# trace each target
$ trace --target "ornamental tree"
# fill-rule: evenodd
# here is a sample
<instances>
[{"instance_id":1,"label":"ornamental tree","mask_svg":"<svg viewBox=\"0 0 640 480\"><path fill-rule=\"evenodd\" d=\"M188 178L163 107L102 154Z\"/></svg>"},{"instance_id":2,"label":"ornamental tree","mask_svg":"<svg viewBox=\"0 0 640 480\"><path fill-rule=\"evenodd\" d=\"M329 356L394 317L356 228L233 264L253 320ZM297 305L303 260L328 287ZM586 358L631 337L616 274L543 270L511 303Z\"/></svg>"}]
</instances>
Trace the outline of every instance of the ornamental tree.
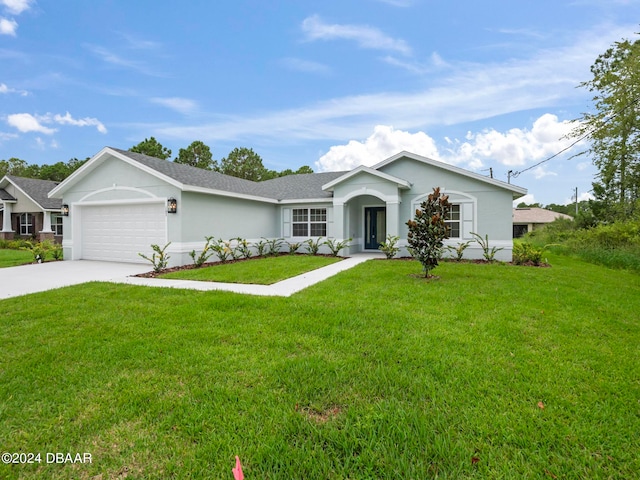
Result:
<instances>
[{"instance_id":1,"label":"ornamental tree","mask_svg":"<svg viewBox=\"0 0 640 480\"><path fill-rule=\"evenodd\" d=\"M416 210L414 219L405 222L409 229L408 235L409 251L422 265L426 278L431 277L430 273L438 264L443 252L444 239L448 238L449 228L445 222L451 206L448 200L448 195L441 195L439 187L435 187L431 194L420 204L420 208Z\"/></svg>"}]
</instances>

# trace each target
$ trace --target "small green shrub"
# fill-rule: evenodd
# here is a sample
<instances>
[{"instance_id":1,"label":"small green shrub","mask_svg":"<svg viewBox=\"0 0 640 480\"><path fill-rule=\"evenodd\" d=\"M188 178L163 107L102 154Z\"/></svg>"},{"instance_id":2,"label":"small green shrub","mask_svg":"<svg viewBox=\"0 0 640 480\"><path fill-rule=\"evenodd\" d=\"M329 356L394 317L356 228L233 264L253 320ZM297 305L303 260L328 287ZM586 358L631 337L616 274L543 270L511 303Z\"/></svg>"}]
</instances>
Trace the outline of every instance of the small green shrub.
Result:
<instances>
[{"instance_id":1,"label":"small green shrub","mask_svg":"<svg viewBox=\"0 0 640 480\"><path fill-rule=\"evenodd\" d=\"M343 249L349 247L349 242L353 239L351 238L341 241L336 240L338 239L332 239L328 238L324 243L324 245L327 245L330 251L333 256L338 256L339 252Z\"/></svg>"},{"instance_id":2,"label":"small green shrub","mask_svg":"<svg viewBox=\"0 0 640 480\"><path fill-rule=\"evenodd\" d=\"M235 253L234 258L244 258L246 259L251 257L252 255L250 244L247 240L237 236L236 240L236 244L234 248Z\"/></svg>"},{"instance_id":3,"label":"small green shrub","mask_svg":"<svg viewBox=\"0 0 640 480\"><path fill-rule=\"evenodd\" d=\"M141 253L138 253L139 256L148 261L152 263L154 272L158 273L167 267L170 256L166 254L166 248L172 243L170 242L160 249L159 245L153 244L152 243L151 248L154 252L151 257L149 257Z\"/></svg>"},{"instance_id":4,"label":"small green shrub","mask_svg":"<svg viewBox=\"0 0 640 480\"><path fill-rule=\"evenodd\" d=\"M215 253L218 258L220 262L226 262L232 254L232 250L229 245L229 243L222 240L223 239L219 239L212 242L210 248Z\"/></svg>"},{"instance_id":5,"label":"small green shrub","mask_svg":"<svg viewBox=\"0 0 640 480\"><path fill-rule=\"evenodd\" d=\"M544 249L537 248L537 247L529 243L516 242L513 247L512 258L513 263L517 265L532 264L538 266L541 262Z\"/></svg>"},{"instance_id":6,"label":"small green shrub","mask_svg":"<svg viewBox=\"0 0 640 480\"><path fill-rule=\"evenodd\" d=\"M56 261L59 261L63 259L63 249L61 244L55 243L54 243L51 248L50 250L52 258Z\"/></svg>"},{"instance_id":7,"label":"small green shrub","mask_svg":"<svg viewBox=\"0 0 640 480\"><path fill-rule=\"evenodd\" d=\"M503 250L503 248L491 247L490 249L489 245L488 234L485 235L484 240L479 234L472 232L469 233L475 237L476 242L479 243L483 251L483 257L489 262L495 262L495 256L498 251Z\"/></svg>"},{"instance_id":8,"label":"small green shrub","mask_svg":"<svg viewBox=\"0 0 640 480\"><path fill-rule=\"evenodd\" d=\"M289 249L289 254L293 255L294 254L302 247L302 243L300 242L286 242L287 245Z\"/></svg>"},{"instance_id":9,"label":"small green shrub","mask_svg":"<svg viewBox=\"0 0 640 480\"><path fill-rule=\"evenodd\" d=\"M378 248L385 254L387 259L392 259L398 253L400 249L397 245L399 238L398 236L393 236L389 234L386 239L386 241L380 244Z\"/></svg>"},{"instance_id":10,"label":"small green shrub","mask_svg":"<svg viewBox=\"0 0 640 480\"><path fill-rule=\"evenodd\" d=\"M266 255L270 256L274 256L279 253L284 242L283 238L278 238L268 239L263 237L267 246Z\"/></svg>"},{"instance_id":11,"label":"small green shrub","mask_svg":"<svg viewBox=\"0 0 640 480\"><path fill-rule=\"evenodd\" d=\"M213 237L205 237L206 242L205 246L202 251L198 256L195 250L192 250L189 255L190 255L193 261L196 268L201 268L202 266L214 253L211 249L211 242L213 241Z\"/></svg>"},{"instance_id":12,"label":"small green shrub","mask_svg":"<svg viewBox=\"0 0 640 480\"><path fill-rule=\"evenodd\" d=\"M23 250L28 250L32 253L34 262L38 263L42 263L46 261L47 256L48 252L53 248L52 244L48 241L39 242L35 243L30 241L26 241L26 246L19 248Z\"/></svg>"},{"instance_id":13,"label":"small green shrub","mask_svg":"<svg viewBox=\"0 0 640 480\"><path fill-rule=\"evenodd\" d=\"M307 251L310 255L317 255L321 246L323 245L322 237L319 237L315 240L311 238L303 242Z\"/></svg>"},{"instance_id":14,"label":"small green shrub","mask_svg":"<svg viewBox=\"0 0 640 480\"><path fill-rule=\"evenodd\" d=\"M460 262L463 258L464 250L469 247L472 242L473 241L468 241L466 242L460 242L455 246L446 246L446 249L450 251L455 252L455 260Z\"/></svg>"},{"instance_id":15,"label":"small green shrub","mask_svg":"<svg viewBox=\"0 0 640 480\"><path fill-rule=\"evenodd\" d=\"M256 255L260 257L265 256L265 252L267 251L267 242L263 239L256 242L254 244L256 248Z\"/></svg>"}]
</instances>

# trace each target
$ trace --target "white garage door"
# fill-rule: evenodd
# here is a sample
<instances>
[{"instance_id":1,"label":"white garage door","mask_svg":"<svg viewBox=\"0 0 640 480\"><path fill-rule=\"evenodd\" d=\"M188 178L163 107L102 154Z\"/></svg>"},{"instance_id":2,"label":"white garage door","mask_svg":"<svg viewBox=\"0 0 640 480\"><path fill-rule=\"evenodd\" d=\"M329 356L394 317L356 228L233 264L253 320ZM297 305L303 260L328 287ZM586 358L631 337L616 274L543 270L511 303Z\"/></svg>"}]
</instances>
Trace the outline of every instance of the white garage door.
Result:
<instances>
[{"instance_id":1,"label":"white garage door","mask_svg":"<svg viewBox=\"0 0 640 480\"><path fill-rule=\"evenodd\" d=\"M150 244L157 244L163 247L166 242L166 219L164 203L154 203L152 204L132 204L83 207L81 216L82 244L82 258L92 260L141 263L147 262L137 254L142 253L150 257L152 253Z\"/></svg>"}]
</instances>

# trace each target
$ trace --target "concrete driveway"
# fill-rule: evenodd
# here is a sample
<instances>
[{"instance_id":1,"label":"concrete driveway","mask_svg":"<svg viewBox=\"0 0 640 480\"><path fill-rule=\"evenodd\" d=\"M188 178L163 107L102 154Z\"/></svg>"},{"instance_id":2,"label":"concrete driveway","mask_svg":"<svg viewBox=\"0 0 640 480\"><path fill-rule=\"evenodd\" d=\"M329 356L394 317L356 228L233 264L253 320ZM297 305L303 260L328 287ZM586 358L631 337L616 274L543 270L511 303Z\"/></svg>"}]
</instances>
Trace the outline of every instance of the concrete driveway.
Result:
<instances>
[{"instance_id":1,"label":"concrete driveway","mask_svg":"<svg viewBox=\"0 0 640 480\"><path fill-rule=\"evenodd\" d=\"M32 264L0 269L0 300L4 299L92 281L124 281L128 276L151 271L150 265L140 264L106 262L83 260L77 261L67 261L49 262L41 264Z\"/></svg>"}]
</instances>

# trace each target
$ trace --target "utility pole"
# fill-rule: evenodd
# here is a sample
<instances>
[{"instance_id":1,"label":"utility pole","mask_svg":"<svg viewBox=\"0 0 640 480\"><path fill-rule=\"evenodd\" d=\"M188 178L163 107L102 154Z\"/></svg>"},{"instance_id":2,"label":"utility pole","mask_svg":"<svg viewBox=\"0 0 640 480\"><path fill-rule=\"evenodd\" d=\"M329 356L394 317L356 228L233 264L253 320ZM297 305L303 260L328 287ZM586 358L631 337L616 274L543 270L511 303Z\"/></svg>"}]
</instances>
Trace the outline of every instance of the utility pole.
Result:
<instances>
[{"instance_id":1,"label":"utility pole","mask_svg":"<svg viewBox=\"0 0 640 480\"><path fill-rule=\"evenodd\" d=\"M575 214L577 218L578 212L578 187L575 187Z\"/></svg>"}]
</instances>

